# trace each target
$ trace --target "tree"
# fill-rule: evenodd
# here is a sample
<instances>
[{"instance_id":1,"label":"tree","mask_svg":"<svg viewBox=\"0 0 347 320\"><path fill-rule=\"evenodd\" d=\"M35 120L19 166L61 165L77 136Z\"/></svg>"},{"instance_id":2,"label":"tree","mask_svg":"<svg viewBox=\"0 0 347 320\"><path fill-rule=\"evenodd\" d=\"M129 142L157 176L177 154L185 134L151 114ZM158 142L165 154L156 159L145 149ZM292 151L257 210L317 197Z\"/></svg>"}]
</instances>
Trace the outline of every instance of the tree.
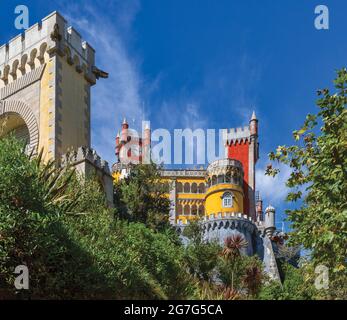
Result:
<instances>
[{"instance_id":1,"label":"tree","mask_svg":"<svg viewBox=\"0 0 347 320\"><path fill-rule=\"evenodd\" d=\"M293 170L286 184L292 190L287 197L287 201L294 202L302 200L300 206L293 210L287 210L288 218L292 223L291 243L295 245L302 245L311 251L312 262L315 266L322 264L329 268L331 280L346 283L347 272L346 268L347 246L347 170L347 113L346 109L347 99L347 70L343 69L337 72L337 77L334 81L336 92L332 94L329 89L318 90L319 97L317 104L319 111L316 115L309 114L301 128L293 133L296 144L289 146L279 146L276 151L269 154L270 159L287 165ZM280 171L269 164L266 174L274 176Z\"/></svg>"},{"instance_id":2,"label":"tree","mask_svg":"<svg viewBox=\"0 0 347 320\"><path fill-rule=\"evenodd\" d=\"M162 179L159 168L153 163L149 164L139 164L132 167L129 176L119 181L115 185L115 203L118 210L118 216L133 221L141 222L154 229L162 229L168 225L168 221L170 208L170 202L169 197L170 185Z\"/></svg>"},{"instance_id":3,"label":"tree","mask_svg":"<svg viewBox=\"0 0 347 320\"><path fill-rule=\"evenodd\" d=\"M196 277L201 281L213 282L213 277L215 273L215 269L217 265L218 258L221 248L218 243L212 241L210 242L203 240L203 230L200 222L196 221L192 221L189 225L185 227L183 234L185 236L189 239L189 243L187 245L185 249L185 259L188 265L189 270L192 275Z\"/></svg>"},{"instance_id":4,"label":"tree","mask_svg":"<svg viewBox=\"0 0 347 320\"><path fill-rule=\"evenodd\" d=\"M265 284L260 291L259 295L259 299L264 300L309 300L313 299L318 298L317 291L314 287L313 283L307 283L305 279L310 271L305 268L296 268L288 263L283 263L281 267L283 273L284 279L282 284L277 281L271 281Z\"/></svg>"},{"instance_id":5,"label":"tree","mask_svg":"<svg viewBox=\"0 0 347 320\"><path fill-rule=\"evenodd\" d=\"M256 297L262 284L263 272L261 262L256 256L249 257L242 254L242 249L246 248L248 244L242 235L238 234L234 234L226 238L224 247L221 253L221 257L218 263L218 271L220 280L223 282L224 288L223 292L224 298L229 300L236 299L240 299L246 296L246 292L251 297Z\"/></svg>"},{"instance_id":6,"label":"tree","mask_svg":"<svg viewBox=\"0 0 347 320\"><path fill-rule=\"evenodd\" d=\"M89 180L53 165L41 163L40 157L31 157L23 153L23 145L12 137L0 139L0 283L2 298L61 299L184 299L193 296L195 285L186 270L183 248L169 229L160 233L147 228L143 223L131 223L114 219L114 213L106 207L105 197L97 181ZM16 266L25 264L29 268L30 284L29 291L17 292L14 286L14 270Z\"/></svg>"}]
</instances>

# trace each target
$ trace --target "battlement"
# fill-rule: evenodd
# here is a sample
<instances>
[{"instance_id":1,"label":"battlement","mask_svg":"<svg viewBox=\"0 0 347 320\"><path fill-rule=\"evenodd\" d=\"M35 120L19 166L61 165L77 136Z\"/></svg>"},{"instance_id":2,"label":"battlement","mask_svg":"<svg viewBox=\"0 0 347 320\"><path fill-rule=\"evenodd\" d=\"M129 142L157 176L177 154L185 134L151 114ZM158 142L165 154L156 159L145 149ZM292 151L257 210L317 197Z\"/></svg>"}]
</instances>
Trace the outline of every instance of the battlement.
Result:
<instances>
[{"instance_id":1,"label":"battlement","mask_svg":"<svg viewBox=\"0 0 347 320\"><path fill-rule=\"evenodd\" d=\"M86 161L93 165L95 167L101 170L105 173L109 175L111 175L109 167L108 162L104 160L98 155L94 149L92 149L85 147L80 147L76 150L78 151L73 151L66 154L62 156L62 165L72 164L74 165L84 161Z\"/></svg>"},{"instance_id":2,"label":"battlement","mask_svg":"<svg viewBox=\"0 0 347 320\"><path fill-rule=\"evenodd\" d=\"M246 231L252 233L256 231L258 226L253 222L252 218L245 215L241 213L224 213L226 214L219 213L215 213L205 217L201 220L202 226L205 232L212 232L213 230L217 230L224 229L222 230L233 229ZM182 220L178 219L175 227L178 229L179 233L182 233L185 227L189 224L189 220Z\"/></svg>"},{"instance_id":3,"label":"battlement","mask_svg":"<svg viewBox=\"0 0 347 320\"><path fill-rule=\"evenodd\" d=\"M46 62L46 58L57 53L61 56L65 56L70 65L74 64L77 72L84 72L86 79L95 84L95 51L81 36L73 27L69 26L67 22L59 13L55 11L43 19L12 39L6 44L0 46L0 83L0 87L5 85L42 64Z\"/></svg>"},{"instance_id":4,"label":"battlement","mask_svg":"<svg viewBox=\"0 0 347 320\"><path fill-rule=\"evenodd\" d=\"M251 134L249 126L246 126L242 127L234 128L226 129L226 130L224 134L224 141L225 141L229 144L237 142L239 142L239 143L243 141L249 140L251 136Z\"/></svg>"}]
</instances>

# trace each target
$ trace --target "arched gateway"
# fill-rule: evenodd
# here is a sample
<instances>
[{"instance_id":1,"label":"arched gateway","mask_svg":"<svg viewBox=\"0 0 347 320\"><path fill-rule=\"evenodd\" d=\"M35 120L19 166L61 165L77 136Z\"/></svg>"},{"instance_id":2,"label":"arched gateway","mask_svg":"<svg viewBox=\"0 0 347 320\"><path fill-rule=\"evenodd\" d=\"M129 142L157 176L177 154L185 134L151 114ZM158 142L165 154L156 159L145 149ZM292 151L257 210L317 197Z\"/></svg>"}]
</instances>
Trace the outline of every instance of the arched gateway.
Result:
<instances>
[{"instance_id":1,"label":"arched gateway","mask_svg":"<svg viewBox=\"0 0 347 320\"><path fill-rule=\"evenodd\" d=\"M36 153L37 149L39 140L39 131L37 121L31 109L25 103L21 101L14 100L0 101L0 138L10 133L12 133L18 138L25 141L29 150L34 150Z\"/></svg>"}]
</instances>

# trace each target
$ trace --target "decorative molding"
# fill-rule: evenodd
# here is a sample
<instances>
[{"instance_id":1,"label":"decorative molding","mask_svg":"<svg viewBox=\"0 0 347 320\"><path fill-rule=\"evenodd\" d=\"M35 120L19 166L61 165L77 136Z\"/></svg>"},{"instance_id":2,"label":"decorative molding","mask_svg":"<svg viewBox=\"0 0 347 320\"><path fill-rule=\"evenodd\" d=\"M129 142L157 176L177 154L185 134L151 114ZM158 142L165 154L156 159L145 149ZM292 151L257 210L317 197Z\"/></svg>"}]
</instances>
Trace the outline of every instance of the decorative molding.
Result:
<instances>
[{"instance_id":1,"label":"decorative molding","mask_svg":"<svg viewBox=\"0 0 347 320\"><path fill-rule=\"evenodd\" d=\"M160 172L162 176L167 177L205 177L206 171L207 170L196 169L198 170L163 170Z\"/></svg>"},{"instance_id":2,"label":"decorative molding","mask_svg":"<svg viewBox=\"0 0 347 320\"><path fill-rule=\"evenodd\" d=\"M0 89L0 99L5 99L19 91L27 87L33 83L41 79L46 64L44 64L39 67L26 74L20 78L19 78L11 83Z\"/></svg>"},{"instance_id":3,"label":"decorative molding","mask_svg":"<svg viewBox=\"0 0 347 320\"><path fill-rule=\"evenodd\" d=\"M29 131L30 143L30 149L36 151L38 146L39 138L39 130L36 118L30 107L23 102L18 100L11 100L1 101L0 99L0 116L10 113L9 114L13 113L18 114L24 121L27 126Z\"/></svg>"}]
</instances>

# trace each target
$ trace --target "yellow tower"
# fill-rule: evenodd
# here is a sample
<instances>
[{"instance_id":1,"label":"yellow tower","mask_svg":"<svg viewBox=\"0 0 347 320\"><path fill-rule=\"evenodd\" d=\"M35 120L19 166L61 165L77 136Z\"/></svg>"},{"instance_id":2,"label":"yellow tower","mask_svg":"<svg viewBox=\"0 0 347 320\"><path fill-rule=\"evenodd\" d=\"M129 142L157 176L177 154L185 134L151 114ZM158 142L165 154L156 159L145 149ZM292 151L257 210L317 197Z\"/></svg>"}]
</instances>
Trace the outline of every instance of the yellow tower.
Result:
<instances>
[{"instance_id":1,"label":"yellow tower","mask_svg":"<svg viewBox=\"0 0 347 320\"><path fill-rule=\"evenodd\" d=\"M0 137L12 132L17 136L26 140L28 148L36 150L43 148L46 158L61 160L61 156L69 150L81 147L90 147L90 87L95 84L98 76L108 76L94 66L95 54L94 49L84 41L76 30L69 26L63 17L58 12L54 12L48 16L5 44L0 47L0 126L1 130Z\"/></svg>"},{"instance_id":2,"label":"yellow tower","mask_svg":"<svg viewBox=\"0 0 347 320\"><path fill-rule=\"evenodd\" d=\"M206 185L207 189L205 195L205 216L210 217L217 217L217 215L224 217L227 213L236 214L244 214L243 201L244 196L243 189L243 170L242 165L239 161L231 159L223 159L221 160L217 160L211 163L208 167L206 173L207 184Z\"/></svg>"}]
</instances>

